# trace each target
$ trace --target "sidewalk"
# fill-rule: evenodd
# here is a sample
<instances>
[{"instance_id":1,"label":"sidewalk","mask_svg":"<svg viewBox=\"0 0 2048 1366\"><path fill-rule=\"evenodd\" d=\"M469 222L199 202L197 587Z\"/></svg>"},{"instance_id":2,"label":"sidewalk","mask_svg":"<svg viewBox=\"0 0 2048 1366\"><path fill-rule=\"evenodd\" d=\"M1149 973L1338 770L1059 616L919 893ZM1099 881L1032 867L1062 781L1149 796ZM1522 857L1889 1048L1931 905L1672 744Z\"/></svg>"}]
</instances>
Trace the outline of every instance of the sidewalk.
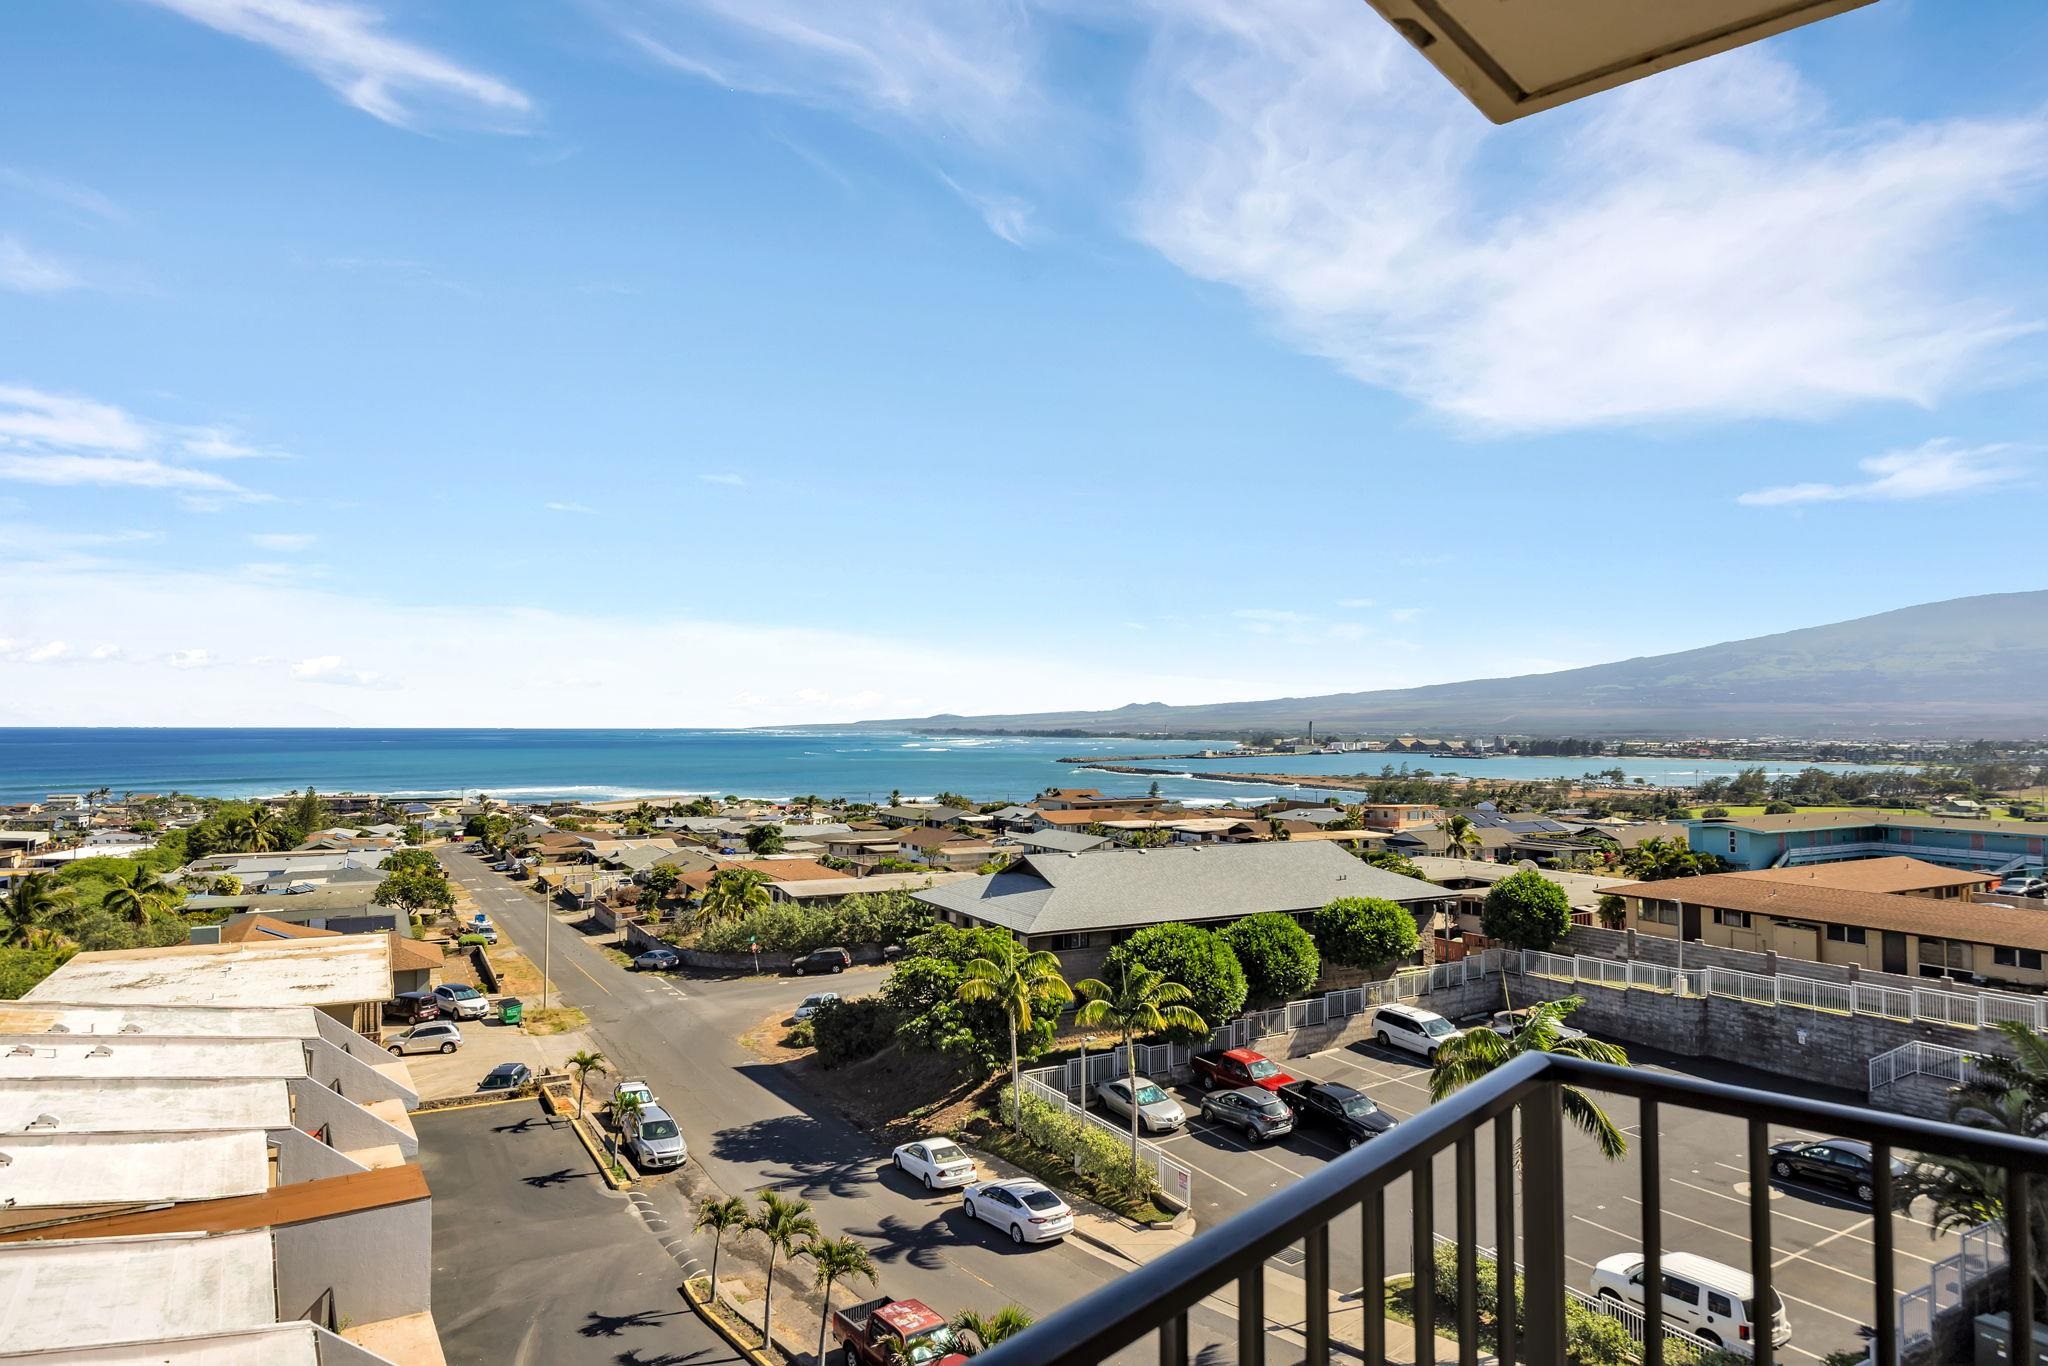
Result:
<instances>
[{"instance_id":1,"label":"sidewalk","mask_svg":"<svg viewBox=\"0 0 2048 1366\"><path fill-rule=\"evenodd\" d=\"M1064 1195L1075 1212L1075 1238L1137 1267L1183 1246L1195 1236L1192 1220L1184 1216L1170 1229L1154 1229L1139 1225L1089 1201ZM1265 1316L1270 1333L1306 1347L1306 1283L1296 1275L1268 1273L1265 1284ZM1358 1297L1331 1293L1328 1320L1333 1352L1363 1358L1365 1306ZM1385 1361L1406 1366L1422 1366L1412 1325L1389 1317L1385 1322ZM1028 1174L981 1150L968 1149L981 1165L1003 1179ZM1457 1342L1437 1336L1434 1343L1433 1366L1457 1366L1460 1351ZM1206 1301L1233 1319L1238 1315L1235 1282L1208 1296ZM1495 1359L1483 1352L1478 1361L1487 1366Z\"/></svg>"}]
</instances>

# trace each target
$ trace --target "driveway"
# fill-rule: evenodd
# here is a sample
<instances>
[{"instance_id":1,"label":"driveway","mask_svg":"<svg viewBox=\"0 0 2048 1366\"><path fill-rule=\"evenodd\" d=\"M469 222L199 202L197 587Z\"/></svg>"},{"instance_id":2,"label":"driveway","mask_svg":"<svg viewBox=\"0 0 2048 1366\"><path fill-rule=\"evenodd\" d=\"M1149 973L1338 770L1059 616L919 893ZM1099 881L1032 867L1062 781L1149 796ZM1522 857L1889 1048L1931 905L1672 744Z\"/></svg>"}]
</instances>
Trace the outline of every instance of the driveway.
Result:
<instances>
[{"instance_id":1,"label":"driveway","mask_svg":"<svg viewBox=\"0 0 2048 1366\"><path fill-rule=\"evenodd\" d=\"M565 1121L552 1119L532 1100L415 1114L421 1145L420 1159L433 1194L433 1304L447 1360L454 1366L714 1366L742 1360L689 1310L681 1296L682 1273L621 1195L606 1188Z\"/></svg>"},{"instance_id":2,"label":"driveway","mask_svg":"<svg viewBox=\"0 0 2048 1366\"><path fill-rule=\"evenodd\" d=\"M459 1021L463 1044L454 1054L409 1054L405 1060L421 1098L430 1099L470 1095L497 1064L514 1061L526 1063L538 1076L544 1069L564 1070L567 1057L592 1045L583 1030L554 1035L536 1035L499 1023L495 1015L485 1020Z\"/></svg>"}]
</instances>

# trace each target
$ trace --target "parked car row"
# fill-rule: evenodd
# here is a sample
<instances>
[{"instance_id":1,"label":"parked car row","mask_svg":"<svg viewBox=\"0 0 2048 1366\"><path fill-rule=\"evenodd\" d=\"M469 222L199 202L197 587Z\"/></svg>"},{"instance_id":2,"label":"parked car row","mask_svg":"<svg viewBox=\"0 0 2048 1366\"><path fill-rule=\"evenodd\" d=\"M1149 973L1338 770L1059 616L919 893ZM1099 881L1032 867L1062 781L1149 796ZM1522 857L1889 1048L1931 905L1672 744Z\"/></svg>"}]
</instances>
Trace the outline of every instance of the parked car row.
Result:
<instances>
[{"instance_id":1,"label":"parked car row","mask_svg":"<svg viewBox=\"0 0 2048 1366\"><path fill-rule=\"evenodd\" d=\"M1062 1239L1073 1230L1073 1211L1058 1194L1040 1182L1025 1177L980 1181L974 1161L950 1139L934 1137L899 1145L892 1151L892 1162L899 1172L922 1182L927 1190L962 1188L962 1213L1004 1231L1018 1244L1052 1242Z\"/></svg>"},{"instance_id":2,"label":"parked car row","mask_svg":"<svg viewBox=\"0 0 2048 1366\"><path fill-rule=\"evenodd\" d=\"M642 1170L659 1170L677 1168L688 1158L687 1145L673 1116L660 1105L646 1081L634 1078L622 1078L613 1088L611 1108L623 1146Z\"/></svg>"}]
</instances>

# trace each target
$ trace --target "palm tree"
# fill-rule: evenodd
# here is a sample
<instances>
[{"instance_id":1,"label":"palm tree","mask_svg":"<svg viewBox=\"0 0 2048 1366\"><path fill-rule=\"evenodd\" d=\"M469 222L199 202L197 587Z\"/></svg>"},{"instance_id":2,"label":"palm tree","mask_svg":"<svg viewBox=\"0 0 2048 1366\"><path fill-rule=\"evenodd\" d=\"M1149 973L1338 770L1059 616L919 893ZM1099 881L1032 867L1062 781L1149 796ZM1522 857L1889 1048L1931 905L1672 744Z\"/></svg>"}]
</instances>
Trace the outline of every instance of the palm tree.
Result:
<instances>
[{"instance_id":1,"label":"palm tree","mask_svg":"<svg viewBox=\"0 0 2048 1366\"><path fill-rule=\"evenodd\" d=\"M0 927L0 941L12 946L27 946L34 930L46 928L46 922L69 907L72 899L70 888L59 882L54 872L32 872L18 879L4 904L5 925Z\"/></svg>"},{"instance_id":2,"label":"palm tree","mask_svg":"<svg viewBox=\"0 0 2048 1366\"><path fill-rule=\"evenodd\" d=\"M1531 1006L1520 1028L1505 1038L1490 1028L1473 1028L1439 1047L1430 1081L1432 1100L1437 1102L1526 1053L1552 1053L1625 1067L1629 1062L1625 1049L1585 1036L1565 1038L1558 1029L1564 1017L1584 1005L1584 998L1575 996ZM1612 1118L1580 1088L1561 1086L1562 1113L1593 1138L1608 1159L1618 1159L1626 1153L1626 1138Z\"/></svg>"},{"instance_id":3,"label":"palm tree","mask_svg":"<svg viewBox=\"0 0 2048 1366\"><path fill-rule=\"evenodd\" d=\"M803 1249L814 1261L814 1284L820 1287L823 1299L817 1353L814 1360L821 1363L825 1360L826 1337L832 1313L830 1297L832 1286L837 1281L860 1278L872 1283L876 1278L876 1268L866 1248L850 1237L843 1236L824 1240L814 1239Z\"/></svg>"},{"instance_id":4,"label":"palm tree","mask_svg":"<svg viewBox=\"0 0 2048 1366\"><path fill-rule=\"evenodd\" d=\"M1033 1314L1012 1303L988 1316L969 1310L957 1314L950 1324L956 1333L969 1340L959 1344L965 1355L976 1355L981 1348L992 1347L1021 1333L1035 1322Z\"/></svg>"},{"instance_id":5,"label":"palm tree","mask_svg":"<svg viewBox=\"0 0 2048 1366\"><path fill-rule=\"evenodd\" d=\"M1446 839L1445 856L1460 858L1475 857L1482 850L1477 826L1468 818L1462 815L1451 815L1443 823L1441 829Z\"/></svg>"},{"instance_id":6,"label":"palm tree","mask_svg":"<svg viewBox=\"0 0 2048 1366\"><path fill-rule=\"evenodd\" d=\"M771 904L767 889L768 879L754 870L728 867L718 872L707 889L701 904L700 915L706 924L729 923L766 910Z\"/></svg>"},{"instance_id":7,"label":"palm tree","mask_svg":"<svg viewBox=\"0 0 2048 1366\"><path fill-rule=\"evenodd\" d=\"M774 1190L760 1193L760 1209L748 1222L748 1227L763 1234L770 1246L764 1300L762 1329L764 1344L772 1344L771 1328L773 1293L773 1272L777 1258L793 1255L804 1243L818 1237L819 1229L806 1200L785 1198Z\"/></svg>"},{"instance_id":8,"label":"palm tree","mask_svg":"<svg viewBox=\"0 0 2048 1366\"><path fill-rule=\"evenodd\" d=\"M1115 988L1098 979L1084 979L1075 988L1085 1001L1076 1016L1076 1022L1088 1028L1107 1023L1120 1029L1125 1055L1125 1073L1131 1088L1131 1181L1136 1186L1140 1120L1136 1087L1137 1069L1134 1036L1156 1034L1175 1027L1200 1035L1210 1027L1187 1003L1193 995L1185 986L1165 979L1164 974L1142 964L1125 962Z\"/></svg>"},{"instance_id":9,"label":"palm tree","mask_svg":"<svg viewBox=\"0 0 2048 1366\"><path fill-rule=\"evenodd\" d=\"M583 1117L585 1108L585 1090L589 1073L595 1071L601 1073L609 1070L608 1060L601 1051L581 1050L567 1059L566 1065L577 1074L577 1109L579 1118Z\"/></svg>"},{"instance_id":10,"label":"palm tree","mask_svg":"<svg viewBox=\"0 0 2048 1366\"><path fill-rule=\"evenodd\" d=\"M102 904L107 911L130 920L137 926L146 925L152 913L169 905L178 893L151 868L138 864L126 879L117 878L104 896Z\"/></svg>"},{"instance_id":11,"label":"palm tree","mask_svg":"<svg viewBox=\"0 0 2048 1366\"><path fill-rule=\"evenodd\" d=\"M745 1230L749 1225L749 1212L745 1201L739 1197L731 1197L721 1200L706 1198L701 1201L695 1225L697 1231L709 1229L714 1232L714 1253L710 1270L711 1298L715 1303L717 1296L716 1274L723 1237L731 1230Z\"/></svg>"},{"instance_id":12,"label":"palm tree","mask_svg":"<svg viewBox=\"0 0 2048 1366\"><path fill-rule=\"evenodd\" d=\"M284 839L284 833L276 812L266 805L256 804L245 814L228 822L227 833L230 840L253 852L264 852L280 848Z\"/></svg>"},{"instance_id":13,"label":"palm tree","mask_svg":"<svg viewBox=\"0 0 2048 1366\"><path fill-rule=\"evenodd\" d=\"M1021 1097L1018 1032L1034 1027L1034 1010L1053 1007L1072 998L1073 992L1060 973L1059 959L1049 951L1026 952L1014 939L1004 939L1002 949L992 958L977 958L964 965L964 978L957 990L958 999L965 1002L992 1001L1005 1013L1009 1034L1014 1125L1021 1132Z\"/></svg>"}]
</instances>

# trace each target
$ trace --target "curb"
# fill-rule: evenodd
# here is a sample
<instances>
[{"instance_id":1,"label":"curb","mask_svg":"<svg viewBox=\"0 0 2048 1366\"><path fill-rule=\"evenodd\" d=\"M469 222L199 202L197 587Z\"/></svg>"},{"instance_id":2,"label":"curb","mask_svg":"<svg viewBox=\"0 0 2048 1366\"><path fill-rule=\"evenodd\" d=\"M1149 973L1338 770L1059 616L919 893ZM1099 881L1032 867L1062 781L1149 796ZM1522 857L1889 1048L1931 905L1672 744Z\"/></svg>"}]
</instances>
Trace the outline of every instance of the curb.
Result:
<instances>
[{"instance_id":1,"label":"curb","mask_svg":"<svg viewBox=\"0 0 2048 1366\"><path fill-rule=\"evenodd\" d=\"M518 1101L531 1101L539 1099L539 1087L530 1087L505 1096L482 1094L471 1096L446 1097L424 1101L411 1113L416 1115L510 1103Z\"/></svg>"},{"instance_id":2,"label":"curb","mask_svg":"<svg viewBox=\"0 0 2048 1366\"><path fill-rule=\"evenodd\" d=\"M553 1096L543 1088L541 1094L543 1108L552 1115L567 1118L573 1131L592 1158L599 1174L612 1189L620 1191L631 1190L635 1185L631 1179L622 1180L614 1174L610 1163L605 1156L602 1144L590 1134L587 1120L578 1117L568 1110L557 1109Z\"/></svg>"},{"instance_id":3,"label":"curb","mask_svg":"<svg viewBox=\"0 0 2048 1366\"><path fill-rule=\"evenodd\" d=\"M785 1362L778 1360L763 1349L755 1348L743 1342L725 1322L721 1314L715 1312L708 1300L700 1301L690 1288L690 1283L687 1279L682 1286L682 1294L694 1313L746 1360L756 1366L785 1366Z\"/></svg>"}]
</instances>

